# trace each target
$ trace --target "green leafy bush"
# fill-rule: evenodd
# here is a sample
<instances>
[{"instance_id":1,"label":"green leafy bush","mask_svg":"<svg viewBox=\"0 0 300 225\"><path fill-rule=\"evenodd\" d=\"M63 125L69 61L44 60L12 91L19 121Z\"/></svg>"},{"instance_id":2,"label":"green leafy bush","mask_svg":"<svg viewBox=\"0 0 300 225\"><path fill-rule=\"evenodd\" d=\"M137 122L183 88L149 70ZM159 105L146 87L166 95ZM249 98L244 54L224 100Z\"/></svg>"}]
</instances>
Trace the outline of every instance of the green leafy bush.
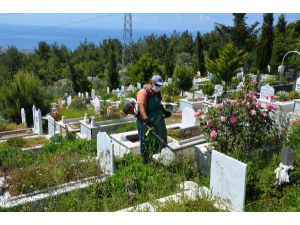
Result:
<instances>
[{"instance_id":1,"label":"green leafy bush","mask_svg":"<svg viewBox=\"0 0 300 225\"><path fill-rule=\"evenodd\" d=\"M214 85L212 83L208 82L206 82L203 87L202 90L203 94L204 94L208 96L212 96L214 93Z\"/></svg>"},{"instance_id":2,"label":"green leafy bush","mask_svg":"<svg viewBox=\"0 0 300 225\"><path fill-rule=\"evenodd\" d=\"M291 100L295 99L299 99L300 97L299 93L296 91L292 91L288 93L288 99Z\"/></svg>"},{"instance_id":3,"label":"green leafy bush","mask_svg":"<svg viewBox=\"0 0 300 225\"><path fill-rule=\"evenodd\" d=\"M289 100L289 97L288 94L289 96L288 92L284 91L278 91L276 94L278 102L279 101L285 101Z\"/></svg>"},{"instance_id":4,"label":"green leafy bush","mask_svg":"<svg viewBox=\"0 0 300 225\"><path fill-rule=\"evenodd\" d=\"M102 97L103 100L107 100L116 101L118 100L118 96L115 94L111 92L110 93L104 94Z\"/></svg>"},{"instance_id":5,"label":"green leafy bush","mask_svg":"<svg viewBox=\"0 0 300 225\"><path fill-rule=\"evenodd\" d=\"M81 98L75 97L72 101L69 107L70 108L74 110L82 110L86 109L86 106L84 102Z\"/></svg>"}]
</instances>

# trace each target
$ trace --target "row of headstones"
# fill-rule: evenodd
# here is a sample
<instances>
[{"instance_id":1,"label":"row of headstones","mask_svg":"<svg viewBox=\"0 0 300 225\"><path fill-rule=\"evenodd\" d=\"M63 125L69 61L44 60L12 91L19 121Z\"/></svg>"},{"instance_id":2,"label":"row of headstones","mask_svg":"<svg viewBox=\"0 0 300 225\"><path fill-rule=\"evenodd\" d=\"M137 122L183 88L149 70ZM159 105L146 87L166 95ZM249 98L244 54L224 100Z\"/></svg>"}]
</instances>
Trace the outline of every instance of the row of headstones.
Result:
<instances>
[{"instance_id":1,"label":"row of headstones","mask_svg":"<svg viewBox=\"0 0 300 225\"><path fill-rule=\"evenodd\" d=\"M35 132L41 135L42 133L43 135L42 122L42 115L40 109L36 109L35 105L34 104L32 108L33 118L33 128ZM21 120L25 127L27 127L26 117L25 110L24 108L21 108Z\"/></svg>"}]
</instances>

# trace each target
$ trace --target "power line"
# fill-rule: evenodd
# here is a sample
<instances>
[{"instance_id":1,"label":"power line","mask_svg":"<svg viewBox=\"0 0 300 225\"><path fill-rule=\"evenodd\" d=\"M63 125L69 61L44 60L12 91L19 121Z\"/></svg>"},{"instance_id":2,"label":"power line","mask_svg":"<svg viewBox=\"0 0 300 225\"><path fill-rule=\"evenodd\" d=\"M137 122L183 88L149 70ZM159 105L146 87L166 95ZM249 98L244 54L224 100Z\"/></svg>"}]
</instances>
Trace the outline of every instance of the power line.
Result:
<instances>
[{"instance_id":1,"label":"power line","mask_svg":"<svg viewBox=\"0 0 300 225\"><path fill-rule=\"evenodd\" d=\"M121 13L113 13L115 14L110 14L102 16L91 18L90 18L83 20L73 21L68 23L62 24L51 26L35 29L27 31L17 33L10 35L0 35L0 37L5 38L17 36L21 35L38 31L50 29L59 27L64 26L66 26L76 24L83 23L94 20L97 20L112 16L119 14Z\"/></svg>"}]
</instances>

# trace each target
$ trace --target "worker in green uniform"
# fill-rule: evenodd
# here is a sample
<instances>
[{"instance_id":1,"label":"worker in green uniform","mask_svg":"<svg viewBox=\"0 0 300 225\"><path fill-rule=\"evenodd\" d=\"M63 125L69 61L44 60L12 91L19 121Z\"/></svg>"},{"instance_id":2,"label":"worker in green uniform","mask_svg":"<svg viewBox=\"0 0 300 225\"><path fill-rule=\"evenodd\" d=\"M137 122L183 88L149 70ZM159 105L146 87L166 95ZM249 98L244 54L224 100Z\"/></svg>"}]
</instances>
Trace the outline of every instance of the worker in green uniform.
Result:
<instances>
[{"instance_id":1,"label":"worker in green uniform","mask_svg":"<svg viewBox=\"0 0 300 225\"><path fill-rule=\"evenodd\" d=\"M139 110L137 118L138 134L140 142L140 150L145 162L147 163L152 155L159 152L164 147L166 147L167 139L167 132L165 122L165 118L171 117L171 113L164 108L161 103L162 99L161 94L161 89L163 85L163 79L158 75L154 75L146 86L141 89L137 94L137 102ZM152 130L149 133L149 127ZM157 133L154 136L152 132Z\"/></svg>"}]
</instances>

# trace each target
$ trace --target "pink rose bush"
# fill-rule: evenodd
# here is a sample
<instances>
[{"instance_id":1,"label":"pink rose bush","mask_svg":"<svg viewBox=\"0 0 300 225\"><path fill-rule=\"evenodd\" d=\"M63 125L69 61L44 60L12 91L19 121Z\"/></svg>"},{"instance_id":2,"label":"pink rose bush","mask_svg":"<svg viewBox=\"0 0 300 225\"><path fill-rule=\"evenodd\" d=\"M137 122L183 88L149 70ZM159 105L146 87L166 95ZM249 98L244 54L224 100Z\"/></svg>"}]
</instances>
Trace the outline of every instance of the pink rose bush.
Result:
<instances>
[{"instance_id":1,"label":"pink rose bush","mask_svg":"<svg viewBox=\"0 0 300 225\"><path fill-rule=\"evenodd\" d=\"M250 92L245 95L244 99L224 100L223 103L216 105L215 107L209 108L207 113L201 111L200 123L200 127L202 131L217 150L225 153L229 153L238 149L248 151L246 150L256 149L275 139L269 137L277 133L273 115L276 108L273 104L269 103L263 108L260 102L258 102L254 92Z\"/></svg>"}]
</instances>

